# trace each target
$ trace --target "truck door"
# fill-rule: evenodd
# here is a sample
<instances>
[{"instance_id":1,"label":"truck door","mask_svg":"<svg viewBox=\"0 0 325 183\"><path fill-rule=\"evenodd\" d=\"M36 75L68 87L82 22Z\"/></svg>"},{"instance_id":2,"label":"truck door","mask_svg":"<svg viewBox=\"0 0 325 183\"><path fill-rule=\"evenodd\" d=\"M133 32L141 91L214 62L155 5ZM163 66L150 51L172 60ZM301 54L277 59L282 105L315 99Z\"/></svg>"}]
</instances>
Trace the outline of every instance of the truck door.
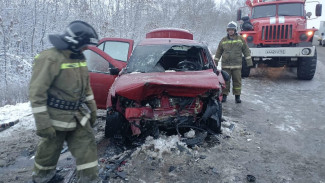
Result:
<instances>
[{"instance_id":1,"label":"truck door","mask_svg":"<svg viewBox=\"0 0 325 183\"><path fill-rule=\"evenodd\" d=\"M134 41L129 39L109 38L102 39L97 47L90 46L87 50L84 51L84 55L85 55L89 72L90 78L90 82L91 86L98 109L105 109L106 107L107 96L110 88L118 75L119 71L126 66L128 60L132 52L133 48Z\"/></svg>"}]
</instances>

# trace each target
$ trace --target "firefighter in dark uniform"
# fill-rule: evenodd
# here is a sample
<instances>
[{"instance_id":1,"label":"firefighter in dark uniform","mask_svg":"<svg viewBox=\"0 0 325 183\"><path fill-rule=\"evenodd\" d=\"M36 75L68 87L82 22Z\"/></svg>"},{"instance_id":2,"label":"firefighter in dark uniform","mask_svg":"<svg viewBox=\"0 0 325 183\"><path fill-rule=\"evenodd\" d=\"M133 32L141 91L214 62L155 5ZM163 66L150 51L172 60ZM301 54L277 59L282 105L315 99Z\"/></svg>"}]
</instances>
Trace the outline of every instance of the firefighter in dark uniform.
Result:
<instances>
[{"instance_id":1,"label":"firefighter in dark uniform","mask_svg":"<svg viewBox=\"0 0 325 183\"><path fill-rule=\"evenodd\" d=\"M222 39L219 44L214 60L217 66L221 56L222 56L222 70L226 71L232 79L233 89L233 94L235 95L235 99L236 103L241 103L240 94L241 96L241 80L242 58L242 54L244 54L244 57L247 63L247 66L250 67L253 65L252 60L250 55L250 51L245 41L241 36L236 33L237 28L237 24L232 21L227 26L227 36ZM226 88L223 92L223 97L222 102L226 102L227 96L230 91L230 80L226 82Z\"/></svg>"},{"instance_id":2,"label":"firefighter in dark uniform","mask_svg":"<svg viewBox=\"0 0 325 183\"><path fill-rule=\"evenodd\" d=\"M91 44L96 45L98 42L98 37L96 31L88 23L81 21L74 21L69 24L63 34L59 35L49 35L49 39L54 47L44 51L35 57L32 76L29 89L29 96L36 125L36 134L42 138L37 148L32 178L33 182L40 183L49 182L56 174L56 167L64 142L67 142L69 150L76 159L77 182L98 182L98 165L97 148L92 128L96 120L96 105L91 87L90 87L88 71L84 56L82 53L86 46Z\"/></svg>"}]
</instances>

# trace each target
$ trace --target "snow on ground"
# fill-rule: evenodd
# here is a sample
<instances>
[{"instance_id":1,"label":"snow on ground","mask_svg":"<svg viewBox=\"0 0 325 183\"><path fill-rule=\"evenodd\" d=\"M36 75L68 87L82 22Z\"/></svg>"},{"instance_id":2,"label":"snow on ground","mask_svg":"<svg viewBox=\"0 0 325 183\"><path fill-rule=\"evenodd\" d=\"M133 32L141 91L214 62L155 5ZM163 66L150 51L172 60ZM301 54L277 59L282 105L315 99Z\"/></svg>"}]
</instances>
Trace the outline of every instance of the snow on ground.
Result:
<instances>
[{"instance_id":1,"label":"snow on ground","mask_svg":"<svg viewBox=\"0 0 325 183\"><path fill-rule=\"evenodd\" d=\"M190 151L187 147L185 143L181 141L177 135L168 136L168 137L164 135L160 135L162 136L158 139L154 139L153 137L149 136L146 138L146 142L139 148L137 150L132 156L139 153L141 151L145 152L147 155L153 158L157 158L161 159L163 158L162 155L167 153L168 154L175 153L175 149L178 149L177 146L182 146L183 149L188 149L188 151ZM181 152L177 151L176 150L176 154L178 154Z\"/></svg>"},{"instance_id":2,"label":"snow on ground","mask_svg":"<svg viewBox=\"0 0 325 183\"><path fill-rule=\"evenodd\" d=\"M30 102L26 103L19 103L15 105L7 105L0 108L0 124L4 124L15 121L19 120L18 123L0 132L0 138L5 137L9 137L24 131L36 129L34 119L31 111ZM170 153L175 149L177 149L177 146L182 146L187 149L185 143L181 142L179 137L177 135L171 136L166 136L162 135L159 139L153 139L152 137L148 137L145 144L137 150L139 151L134 154L136 154L140 151L146 152L149 156L158 158L162 158L162 153ZM234 130L228 128L232 124L234 124L231 120L226 117L228 122L223 122L223 130L224 134L230 136ZM236 131L240 129L236 123Z\"/></svg>"},{"instance_id":3,"label":"snow on ground","mask_svg":"<svg viewBox=\"0 0 325 183\"><path fill-rule=\"evenodd\" d=\"M0 108L0 124L3 124L19 120L18 123L11 127L1 132L0 133L0 138L3 137L9 137L22 131L26 131L28 129L35 129L35 124L31 109L29 101L28 103L19 103L15 105L7 105L3 107Z\"/></svg>"}]
</instances>

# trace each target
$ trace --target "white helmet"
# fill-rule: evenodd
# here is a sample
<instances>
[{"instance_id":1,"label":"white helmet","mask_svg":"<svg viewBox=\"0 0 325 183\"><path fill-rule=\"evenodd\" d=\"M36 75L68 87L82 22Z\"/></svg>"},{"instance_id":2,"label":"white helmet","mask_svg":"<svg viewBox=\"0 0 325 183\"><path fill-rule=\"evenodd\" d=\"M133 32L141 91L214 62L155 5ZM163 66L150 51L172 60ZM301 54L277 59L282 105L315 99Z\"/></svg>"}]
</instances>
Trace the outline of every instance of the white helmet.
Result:
<instances>
[{"instance_id":1,"label":"white helmet","mask_svg":"<svg viewBox=\"0 0 325 183\"><path fill-rule=\"evenodd\" d=\"M234 29L236 32L237 28L237 23L233 21L229 22L227 26L227 30L230 29Z\"/></svg>"}]
</instances>

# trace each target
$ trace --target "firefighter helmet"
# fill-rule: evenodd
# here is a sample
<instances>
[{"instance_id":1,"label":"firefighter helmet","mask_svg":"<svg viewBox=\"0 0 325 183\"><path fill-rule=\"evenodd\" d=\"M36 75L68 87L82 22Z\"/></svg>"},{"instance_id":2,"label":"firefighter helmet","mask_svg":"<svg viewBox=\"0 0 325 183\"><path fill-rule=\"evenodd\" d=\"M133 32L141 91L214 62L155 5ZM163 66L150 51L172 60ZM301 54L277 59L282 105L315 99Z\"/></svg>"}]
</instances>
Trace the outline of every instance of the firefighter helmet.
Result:
<instances>
[{"instance_id":1,"label":"firefighter helmet","mask_svg":"<svg viewBox=\"0 0 325 183\"><path fill-rule=\"evenodd\" d=\"M236 32L237 28L237 23L233 21L229 22L227 26L227 30L230 29L234 29Z\"/></svg>"},{"instance_id":2,"label":"firefighter helmet","mask_svg":"<svg viewBox=\"0 0 325 183\"><path fill-rule=\"evenodd\" d=\"M81 21L77 20L79 21L74 21L69 24L66 29L64 33L60 35L56 34L49 35L49 39L52 44L58 49L62 50L65 49L69 49L74 52L80 52L80 50L84 47L88 45L96 45L98 42L98 36L96 32L92 26L85 22Z\"/></svg>"}]
</instances>

